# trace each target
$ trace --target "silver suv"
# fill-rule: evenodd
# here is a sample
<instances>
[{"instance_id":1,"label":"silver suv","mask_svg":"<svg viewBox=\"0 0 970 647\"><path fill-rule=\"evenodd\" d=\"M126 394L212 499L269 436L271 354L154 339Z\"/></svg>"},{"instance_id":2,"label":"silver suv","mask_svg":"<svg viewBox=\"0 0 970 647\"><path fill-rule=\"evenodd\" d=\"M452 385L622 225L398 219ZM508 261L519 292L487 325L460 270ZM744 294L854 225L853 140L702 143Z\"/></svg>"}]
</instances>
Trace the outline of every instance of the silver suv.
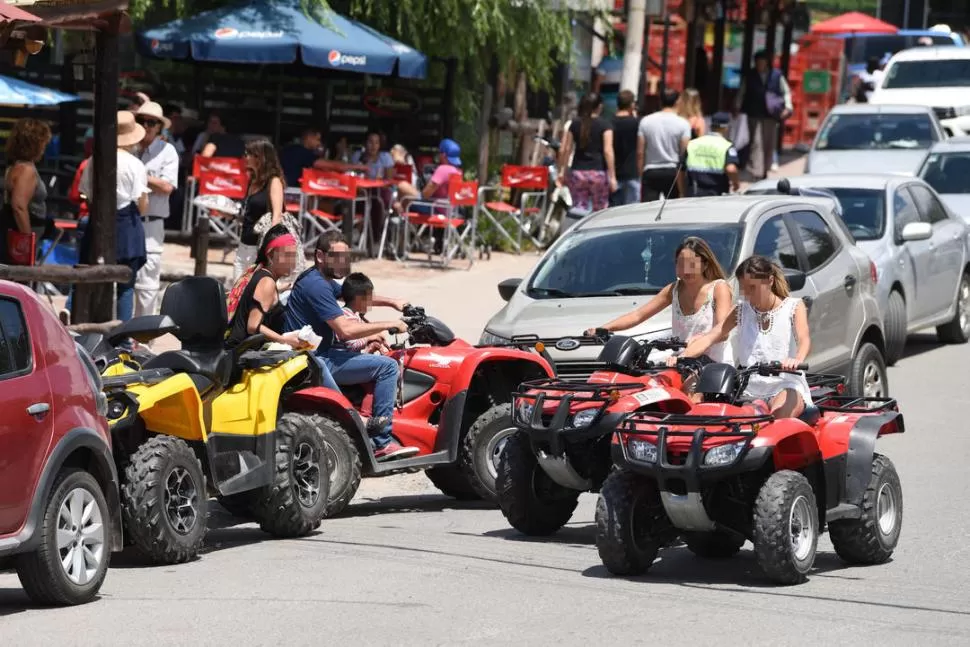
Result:
<instances>
[{"instance_id":1,"label":"silver suv","mask_svg":"<svg viewBox=\"0 0 970 647\"><path fill-rule=\"evenodd\" d=\"M675 278L674 249L689 235L701 236L709 243L726 271L732 274L739 261L753 254L768 256L784 267L794 294L807 303L813 344L808 362L814 372L840 372L848 377L850 393L871 396L888 394L882 319L875 297L876 267L859 248L837 214L837 204L832 199L786 195L694 198L639 204L605 210L584 219L551 247L526 279L509 279L498 285L501 296L508 302L487 324L480 343L500 343L518 336L537 335L542 338L578 336L586 329L599 326L647 301ZM562 378L583 380L598 367L596 346L583 345L568 351L546 346ZM639 338L669 337L671 324L669 309L627 333Z\"/></svg>"}]
</instances>

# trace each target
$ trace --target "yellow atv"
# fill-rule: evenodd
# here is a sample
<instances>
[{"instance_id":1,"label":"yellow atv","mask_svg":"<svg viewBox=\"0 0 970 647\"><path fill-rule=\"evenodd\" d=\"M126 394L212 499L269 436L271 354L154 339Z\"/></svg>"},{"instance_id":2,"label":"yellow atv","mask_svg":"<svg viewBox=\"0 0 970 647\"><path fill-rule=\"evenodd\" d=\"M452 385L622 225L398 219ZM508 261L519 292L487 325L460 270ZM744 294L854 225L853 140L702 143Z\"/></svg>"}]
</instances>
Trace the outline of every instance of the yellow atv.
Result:
<instances>
[{"instance_id":1,"label":"yellow atv","mask_svg":"<svg viewBox=\"0 0 970 647\"><path fill-rule=\"evenodd\" d=\"M211 277L190 277L168 287L163 298L156 337L170 331L181 341L182 349L134 360L130 357L102 367L115 455L119 470L125 534L142 554L157 563L180 563L198 555L206 532L207 504L210 493L256 520L264 531L279 537L304 536L318 527L325 514L330 482L324 439L317 416L287 411L282 407L291 391L319 383L318 367L305 353L253 350L263 345L263 335L253 336L232 352L224 349L224 332L228 324L223 286ZM128 329L145 328L145 321L133 320ZM138 333L143 341L151 337L151 330Z\"/></svg>"}]
</instances>

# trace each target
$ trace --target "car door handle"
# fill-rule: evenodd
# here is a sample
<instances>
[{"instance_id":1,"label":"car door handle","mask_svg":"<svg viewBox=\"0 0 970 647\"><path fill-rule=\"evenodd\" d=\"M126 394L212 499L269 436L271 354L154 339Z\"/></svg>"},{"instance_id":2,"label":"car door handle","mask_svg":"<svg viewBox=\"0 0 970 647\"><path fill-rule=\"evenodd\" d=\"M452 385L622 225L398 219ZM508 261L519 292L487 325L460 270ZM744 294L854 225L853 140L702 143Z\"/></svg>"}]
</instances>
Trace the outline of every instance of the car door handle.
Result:
<instances>
[{"instance_id":1,"label":"car door handle","mask_svg":"<svg viewBox=\"0 0 970 647\"><path fill-rule=\"evenodd\" d=\"M847 275L844 280L844 286L846 289L850 289L856 285L857 281L855 276L851 275Z\"/></svg>"},{"instance_id":2,"label":"car door handle","mask_svg":"<svg viewBox=\"0 0 970 647\"><path fill-rule=\"evenodd\" d=\"M42 417L48 413L50 409L50 404L42 402L40 403L36 403L28 406L26 410L29 415L39 418Z\"/></svg>"}]
</instances>

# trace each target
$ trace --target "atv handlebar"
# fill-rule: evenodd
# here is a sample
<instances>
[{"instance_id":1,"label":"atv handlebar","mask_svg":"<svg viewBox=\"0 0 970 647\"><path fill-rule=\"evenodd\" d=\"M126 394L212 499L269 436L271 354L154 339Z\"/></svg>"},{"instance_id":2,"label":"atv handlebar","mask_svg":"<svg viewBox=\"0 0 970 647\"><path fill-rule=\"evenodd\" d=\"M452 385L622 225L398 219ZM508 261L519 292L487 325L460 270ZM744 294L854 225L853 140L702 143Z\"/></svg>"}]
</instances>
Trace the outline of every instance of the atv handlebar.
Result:
<instances>
[{"instance_id":1,"label":"atv handlebar","mask_svg":"<svg viewBox=\"0 0 970 647\"><path fill-rule=\"evenodd\" d=\"M773 362L756 364L746 367L740 367L738 372L747 375L757 374L764 376L773 376L783 374L797 374L808 370L810 366L806 363L800 363L796 368L791 370L781 368L781 362Z\"/></svg>"}]
</instances>

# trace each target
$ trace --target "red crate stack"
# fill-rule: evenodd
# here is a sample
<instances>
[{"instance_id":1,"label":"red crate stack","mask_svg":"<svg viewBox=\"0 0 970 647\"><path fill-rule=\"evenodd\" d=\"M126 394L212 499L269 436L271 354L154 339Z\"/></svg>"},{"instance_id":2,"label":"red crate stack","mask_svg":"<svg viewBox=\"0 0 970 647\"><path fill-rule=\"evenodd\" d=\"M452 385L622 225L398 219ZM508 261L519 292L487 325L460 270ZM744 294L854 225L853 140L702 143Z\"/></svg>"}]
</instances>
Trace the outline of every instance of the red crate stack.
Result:
<instances>
[{"instance_id":1,"label":"red crate stack","mask_svg":"<svg viewBox=\"0 0 970 647\"><path fill-rule=\"evenodd\" d=\"M792 92L793 114L784 124L783 144L787 149L800 144L810 145L817 133L823 119L838 101L841 71L843 66L843 54L844 42L838 39L822 38L807 34L799 42L799 50L791 61L788 80ZM827 76L828 88L822 92L812 91L818 81L822 80ZM807 88L805 83L806 74L812 82Z\"/></svg>"},{"instance_id":2,"label":"red crate stack","mask_svg":"<svg viewBox=\"0 0 970 647\"><path fill-rule=\"evenodd\" d=\"M678 90L683 90L685 81L687 33L686 27L683 23L670 25L668 38L665 82L667 87ZM665 27L663 22L651 21L648 42L648 57L659 64L663 64L664 35ZM659 81L661 70L651 64L649 68L649 75ZM651 86L650 93L655 92Z\"/></svg>"}]
</instances>

